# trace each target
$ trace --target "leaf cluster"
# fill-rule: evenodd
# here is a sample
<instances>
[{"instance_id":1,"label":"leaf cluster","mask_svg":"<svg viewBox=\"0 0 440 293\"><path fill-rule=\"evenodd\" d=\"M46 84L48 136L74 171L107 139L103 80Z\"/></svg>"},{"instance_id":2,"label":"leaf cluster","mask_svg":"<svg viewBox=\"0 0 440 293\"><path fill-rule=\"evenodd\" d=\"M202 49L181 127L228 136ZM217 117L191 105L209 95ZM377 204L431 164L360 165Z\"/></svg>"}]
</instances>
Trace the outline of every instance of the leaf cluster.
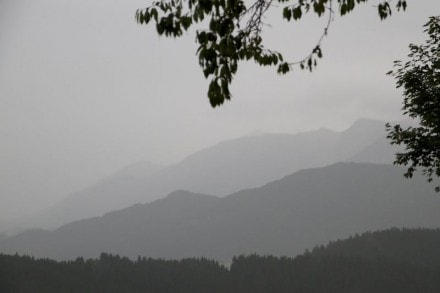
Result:
<instances>
[{"instance_id":1,"label":"leaf cluster","mask_svg":"<svg viewBox=\"0 0 440 293\"><path fill-rule=\"evenodd\" d=\"M402 165L409 166L404 176L411 178L419 166L427 177L430 183L434 177L440 177L440 16L435 17L431 17L425 27L425 31L430 37L421 45L410 44L409 60L403 64L402 61L395 61L395 70L387 73L396 78L396 82L397 88L402 88L404 97L402 110L405 114L419 122L419 127L410 127L404 128L398 124L393 126L387 124L388 136L392 144L405 145L405 151L396 155L395 163ZM435 190L440 192L440 185Z\"/></svg>"},{"instance_id":2,"label":"leaf cluster","mask_svg":"<svg viewBox=\"0 0 440 293\"><path fill-rule=\"evenodd\" d=\"M337 3L341 15L345 15L354 9L356 5L368 0L255 0L249 4L242 0L161 0L152 3L148 8L137 10L135 18L139 24L146 24L155 23L157 32L160 36L173 37L180 37L194 25L199 24L202 28L196 29L197 56L205 78L210 79L208 97L212 106L216 107L231 99L231 94L229 87L238 69L239 61L253 61L261 66L276 66L278 74L285 74L292 70L294 66L311 71L317 66L317 59L322 58L321 41L326 36L334 12L332 7L333 3ZM282 9L281 17L288 21L298 21L306 14L310 12L319 16L328 15L329 20L321 37L309 55L296 62L285 61L281 53L265 47L261 34L265 25L264 18L268 10L274 8ZM379 4L379 15L382 20L392 13L388 0ZM399 0L396 6L398 10L406 8L406 0Z\"/></svg>"}]
</instances>

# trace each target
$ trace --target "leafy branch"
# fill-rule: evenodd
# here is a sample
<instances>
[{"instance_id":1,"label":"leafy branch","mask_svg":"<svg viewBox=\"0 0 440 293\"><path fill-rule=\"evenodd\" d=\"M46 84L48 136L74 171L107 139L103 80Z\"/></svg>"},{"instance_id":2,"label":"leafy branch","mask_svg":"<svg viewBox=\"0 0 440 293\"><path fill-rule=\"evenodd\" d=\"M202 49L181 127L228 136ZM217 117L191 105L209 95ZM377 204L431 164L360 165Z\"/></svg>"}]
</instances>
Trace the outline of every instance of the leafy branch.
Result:
<instances>
[{"instance_id":1,"label":"leafy branch","mask_svg":"<svg viewBox=\"0 0 440 293\"><path fill-rule=\"evenodd\" d=\"M387 74L396 78L397 88L403 88L403 113L413 119L418 119L419 127L409 127L405 129L398 125L387 124L388 137L393 145L405 145L405 151L397 154L394 164L408 166L405 176L411 178L418 168L422 168L422 173L430 183L434 177L440 178L440 16L430 18L425 27L425 31L430 37L421 45L410 44L409 60L407 62L395 61L395 69ZM436 186L435 190L440 193L440 186Z\"/></svg>"},{"instance_id":2,"label":"leafy branch","mask_svg":"<svg viewBox=\"0 0 440 293\"><path fill-rule=\"evenodd\" d=\"M146 24L155 23L158 35L175 38L180 37L194 25L198 24L203 27L196 30L197 56L205 78L210 78L208 97L213 108L232 98L229 87L237 71L239 62L252 60L261 66L276 66L278 74L285 74L290 71L296 66L312 71L317 64L317 59L322 58L321 42L327 34L334 15L333 2L337 2L340 14L345 15L354 9L356 5L367 0L255 0L248 8L243 0L162 0L153 2L148 8L136 10L135 20L140 24ZM320 17L328 13L328 22L322 34L317 43L306 57L298 61L292 62L285 61L281 52L265 48L261 34L265 24L262 19L271 8L282 8L282 18L289 22L300 20L306 13L313 12ZM392 14L389 1L382 1L377 8L381 20ZM398 0L396 8L406 10L406 0ZM274 6L275 1L282 7Z\"/></svg>"}]
</instances>

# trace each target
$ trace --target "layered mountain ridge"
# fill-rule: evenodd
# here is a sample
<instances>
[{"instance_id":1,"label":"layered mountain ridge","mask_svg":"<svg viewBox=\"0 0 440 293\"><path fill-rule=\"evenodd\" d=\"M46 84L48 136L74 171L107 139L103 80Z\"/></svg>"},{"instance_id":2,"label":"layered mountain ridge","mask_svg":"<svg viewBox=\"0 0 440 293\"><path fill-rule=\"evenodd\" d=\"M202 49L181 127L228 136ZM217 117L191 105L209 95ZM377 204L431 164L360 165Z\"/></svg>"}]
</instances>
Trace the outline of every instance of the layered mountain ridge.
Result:
<instances>
[{"instance_id":1,"label":"layered mountain ridge","mask_svg":"<svg viewBox=\"0 0 440 293\"><path fill-rule=\"evenodd\" d=\"M102 252L114 253L135 258L139 256L168 258L207 257L228 261L233 255L252 253L293 256L303 252L307 248L353 234L396 227L417 227L438 228L440 221L440 198L433 192L433 186L426 183L424 178L405 179L402 175L404 170L395 166L360 163L338 163L326 167L302 170L261 187L243 190L221 198L183 191L177 191L164 198L145 204L138 204L122 210L112 212L100 217L77 221L63 226L51 232L45 231L26 232L0 242L0 251L7 253L21 253L58 259L70 259L78 256L96 257Z\"/></svg>"},{"instance_id":2,"label":"layered mountain ridge","mask_svg":"<svg viewBox=\"0 0 440 293\"><path fill-rule=\"evenodd\" d=\"M394 153L392 149L385 140L378 144L375 153L368 153L369 147L385 136L384 122L364 119L358 121L345 131L336 132L325 129L295 134L270 134L241 138L223 142L200 151L171 166L161 167L149 165L140 165L121 171L89 188L71 195L61 202L37 215L28 218L14 225L23 228L54 228L76 220L103 215L108 212L130 206L136 203L146 203L165 196L176 190L188 190L194 192L223 196L247 188L260 186L304 168L319 167L341 161L350 161L384 163L392 162L392 155L384 161L382 153Z\"/></svg>"}]
</instances>

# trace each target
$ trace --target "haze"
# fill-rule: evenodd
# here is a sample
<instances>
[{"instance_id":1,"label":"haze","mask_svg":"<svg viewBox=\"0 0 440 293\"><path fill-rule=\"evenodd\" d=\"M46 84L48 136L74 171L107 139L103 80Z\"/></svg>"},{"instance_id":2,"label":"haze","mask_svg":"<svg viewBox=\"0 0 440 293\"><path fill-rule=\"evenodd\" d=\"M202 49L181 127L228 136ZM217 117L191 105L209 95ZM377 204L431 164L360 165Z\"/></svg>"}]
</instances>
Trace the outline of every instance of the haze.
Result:
<instances>
[{"instance_id":1,"label":"haze","mask_svg":"<svg viewBox=\"0 0 440 293\"><path fill-rule=\"evenodd\" d=\"M311 74L297 70L285 76L277 76L274 68L264 69L252 64L241 64L232 88L234 98L219 109L212 109L206 97L207 84L198 65L195 53L194 33L175 41L158 38L153 27L138 26L134 20L135 9L148 6L149 1L97 0L93 1L41 0L1 0L0 9L0 222L19 217L56 203L73 191L82 189L124 166L141 161L148 161L161 165L175 163L191 153L227 139L268 132L292 133L325 127L336 130L346 129L357 119L364 117L387 121L400 120L401 94L395 88L394 80L384 74L392 68L393 60L406 58L409 43L420 43L424 38L422 26L430 15L439 8L438 0L410 1L407 13L396 13L385 21L380 21L373 1L343 18L336 17L323 44L324 59L320 61L317 70ZM298 23L282 24L277 18L267 30L268 44L284 53L293 60L300 59L313 47L322 30L325 20L310 17Z\"/></svg>"}]
</instances>

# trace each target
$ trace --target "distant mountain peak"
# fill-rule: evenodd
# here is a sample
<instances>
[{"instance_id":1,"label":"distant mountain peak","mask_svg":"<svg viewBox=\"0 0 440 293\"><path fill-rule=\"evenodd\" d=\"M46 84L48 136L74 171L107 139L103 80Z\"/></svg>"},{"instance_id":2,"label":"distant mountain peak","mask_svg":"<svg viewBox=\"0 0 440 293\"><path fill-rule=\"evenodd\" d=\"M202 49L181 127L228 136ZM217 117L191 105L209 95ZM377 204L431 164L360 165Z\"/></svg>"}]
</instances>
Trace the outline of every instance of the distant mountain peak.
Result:
<instances>
[{"instance_id":1,"label":"distant mountain peak","mask_svg":"<svg viewBox=\"0 0 440 293\"><path fill-rule=\"evenodd\" d=\"M179 190L172 192L165 197L157 200L153 202L159 205L174 206L178 206L182 207L189 206L196 206L203 203L210 204L215 202L220 199L214 196L198 193L194 193L189 191L183 190Z\"/></svg>"},{"instance_id":2,"label":"distant mountain peak","mask_svg":"<svg viewBox=\"0 0 440 293\"><path fill-rule=\"evenodd\" d=\"M215 196L198 193L190 192L192 191L182 190L181 189L172 192L167 195L164 199L183 199L181 198L188 199L197 199L203 197L209 197L216 198Z\"/></svg>"},{"instance_id":3,"label":"distant mountain peak","mask_svg":"<svg viewBox=\"0 0 440 293\"><path fill-rule=\"evenodd\" d=\"M386 122L379 120L367 118L361 118L357 120L346 130L362 128L370 128L375 127L373 128L382 127L385 131L385 126Z\"/></svg>"}]
</instances>

